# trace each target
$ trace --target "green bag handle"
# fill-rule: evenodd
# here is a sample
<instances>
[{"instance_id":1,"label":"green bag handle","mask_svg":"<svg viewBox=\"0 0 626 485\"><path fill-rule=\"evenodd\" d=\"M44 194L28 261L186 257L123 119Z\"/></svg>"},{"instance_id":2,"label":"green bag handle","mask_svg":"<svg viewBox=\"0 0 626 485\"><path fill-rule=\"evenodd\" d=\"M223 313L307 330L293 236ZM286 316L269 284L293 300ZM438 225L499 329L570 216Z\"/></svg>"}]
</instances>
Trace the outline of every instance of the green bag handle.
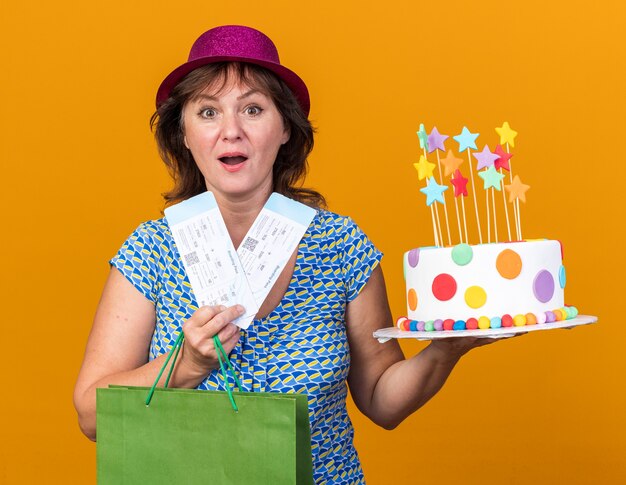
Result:
<instances>
[{"instance_id":1,"label":"green bag handle","mask_svg":"<svg viewBox=\"0 0 626 485\"><path fill-rule=\"evenodd\" d=\"M241 384L219 339L216 334L213 338L215 349L217 353L221 373L226 385L228 396L234 411L238 413L238 408L232 394L230 383L228 379L228 372L232 376L239 391L243 392ZM167 388L184 339L184 334L181 330L179 335L160 370L146 398L145 402L146 406L149 406L155 391L157 384L168 365L172 357L174 357L171 364L163 388ZM225 361L228 369L224 366Z\"/></svg>"}]
</instances>

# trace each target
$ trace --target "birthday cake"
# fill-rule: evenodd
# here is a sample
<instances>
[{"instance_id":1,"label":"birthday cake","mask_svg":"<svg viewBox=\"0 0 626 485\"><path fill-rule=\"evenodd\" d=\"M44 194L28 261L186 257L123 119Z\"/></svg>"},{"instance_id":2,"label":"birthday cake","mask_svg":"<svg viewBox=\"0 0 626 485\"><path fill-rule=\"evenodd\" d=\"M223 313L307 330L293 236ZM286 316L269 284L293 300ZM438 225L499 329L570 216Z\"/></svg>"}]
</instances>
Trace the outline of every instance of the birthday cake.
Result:
<instances>
[{"instance_id":1,"label":"birthday cake","mask_svg":"<svg viewBox=\"0 0 626 485\"><path fill-rule=\"evenodd\" d=\"M451 149L443 160L438 151L445 151L444 143L448 136L440 134L435 126L429 136L422 125L417 133L423 153L415 167L420 180L426 179L426 187L419 189L426 195L432 218L435 246L412 249L404 254L404 273L406 285L407 316L398 319L397 328L409 331L435 331L489 329L550 323L575 318L579 310L563 303L566 277L561 243L552 239L523 240L519 201L525 202L525 193L529 187L511 173L511 147L517 134L506 122L495 131L500 135L500 143L492 153L487 145L479 152L475 143L478 133L471 133L466 127L453 139L459 143L458 153L467 152L470 179L464 177L460 169L463 159L455 157ZM478 162L475 170L482 181L485 194L480 211L471 163L473 156ZM447 176L454 187L454 217L449 217L445 196ZM467 211L471 215L478 237L477 245L469 243ZM472 204L466 212L464 199L469 195L467 187L471 178ZM498 232L498 222L508 230L503 238ZM427 152L436 154L437 165L428 160ZM445 226L441 223L438 202L443 209ZM432 172L439 165L439 184ZM510 184L504 185L505 171L509 173ZM497 202L494 194L502 191L502 200ZM456 226L448 222L456 218ZM452 245L453 236L459 242ZM504 192L509 192L508 202ZM483 242L484 228L487 236Z\"/></svg>"},{"instance_id":2,"label":"birthday cake","mask_svg":"<svg viewBox=\"0 0 626 485\"><path fill-rule=\"evenodd\" d=\"M398 320L399 327L406 330L428 331L485 329L548 323L573 318L578 314L576 308L564 306L564 290L566 282L566 274L562 259L561 243L553 240L532 241L475 245L461 244L448 248L429 247L409 250L404 256L408 316Z\"/></svg>"}]
</instances>

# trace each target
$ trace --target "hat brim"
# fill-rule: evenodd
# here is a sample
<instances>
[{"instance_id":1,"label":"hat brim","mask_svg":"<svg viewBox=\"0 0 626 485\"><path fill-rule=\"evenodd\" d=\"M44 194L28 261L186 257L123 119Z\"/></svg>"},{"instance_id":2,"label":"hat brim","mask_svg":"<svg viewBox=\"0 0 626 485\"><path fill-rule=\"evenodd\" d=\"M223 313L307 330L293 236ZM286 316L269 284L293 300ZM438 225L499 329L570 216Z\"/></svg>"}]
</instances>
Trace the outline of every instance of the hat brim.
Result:
<instances>
[{"instance_id":1,"label":"hat brim","mask_svg":"<svg viewBox=\"0 0 626 485\"><path fill-rule=\"evenodd\" d=\"M188 74L192 71L202 66L219 62L244 62L261 66L273 72L287 84L294 94L307 117L310 110L310 100L308 90L303 80L296 74L282 65L271 62L242 57L230 56L213 56L194 59L180 66L171 72L162 82L157 92L156 101L157 108L169 98L171 90Z\"/></svg>"}]
</instances>

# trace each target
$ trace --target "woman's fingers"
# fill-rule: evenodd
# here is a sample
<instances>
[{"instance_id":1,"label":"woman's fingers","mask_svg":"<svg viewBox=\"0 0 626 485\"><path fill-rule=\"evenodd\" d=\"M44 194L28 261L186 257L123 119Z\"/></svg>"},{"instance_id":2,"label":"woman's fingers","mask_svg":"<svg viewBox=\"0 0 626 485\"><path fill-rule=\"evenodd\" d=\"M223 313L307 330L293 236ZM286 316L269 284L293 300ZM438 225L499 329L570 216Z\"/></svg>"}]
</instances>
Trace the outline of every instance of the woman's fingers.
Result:
<instances>
[{"instance_id":1,"label":"woman's fingers","mask_svg":"<svg viewBox=\"0 0 626 485\"><path fill-rule=\"evenodd\" d=\"M217 334L225 327L244 313L244 308L240 305L234 305L234 306L227 308L213 317L204 325L203 329L209 337Z\"/></svg>"},{"instance_id":2,"label":"woman's fingers","mask_svg":"<svg viewBox=\"0 0 626 485\"><path fill-rule=\"evenodd\" d=\"M221 306L207 306L199 308L183 325L183 329L187 331L192 331L192 329L203 329L203 333L209 338L216 334L224 327L244 313L244 308L240 305L235 305L228 308Z\"/></svg>"},{"instance_id":3,"label":"woman's fingers","mask_svg":"<svg viewBox=\"0 0 626 485\"><path fill-rule=\"evenodd\" d=\"M239 327L231 323L229 323L218 332L217 335L218 339L223 343L227 341L231 338L237 333L239 333Z\"/></svg>"},{"instance_id":4,"label":"woman's fingers","mask_svg":"<svg viewBox=\"0 0 626 485\"><path fill-rule=\"evenodd\" d=\"M209 321L218 314L227 308L223 306L204 306L196 310L190 318L185 321L184 326L189 328L194 327L202 327Z\"/></svg>"},{"instance_id":5,"label":"woman's fingers","mask_svg":"<svg viewBox=\"0 0 626 485\"><path fill-rule=\"evenodd\" d=\"M228 308L221 306L209 306L200 308L182 325L189 354L196 362L205 361L208 367L215 368L216 354L213 337L217 335L224 347L229 352L235 346L239 336L239 328L231 322L244 313L244 309L240 304ZM224 342L228 343L229 349L225 347Z\"/></svg>"},{"instance_id":6,"label":"woman's fingers","mask_svg":"<svg viewBox=\"0 0 626 485\"><path fill-rule=\"evenodd\" d=\"M233 325L236 329L232 335L225 340L220 338L220 341L226 353L229 354L233 349L236 345L239 340L241 335L238 327Z\"/></svg>"}]
</instances>

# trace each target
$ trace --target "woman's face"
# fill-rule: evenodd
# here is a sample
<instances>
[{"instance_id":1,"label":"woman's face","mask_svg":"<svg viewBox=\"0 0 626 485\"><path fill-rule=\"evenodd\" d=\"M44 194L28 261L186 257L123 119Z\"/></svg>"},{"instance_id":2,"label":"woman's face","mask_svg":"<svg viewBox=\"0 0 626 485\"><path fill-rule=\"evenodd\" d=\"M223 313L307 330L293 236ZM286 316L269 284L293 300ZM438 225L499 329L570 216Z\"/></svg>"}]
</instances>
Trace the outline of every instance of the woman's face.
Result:
<instances>
[{"instance_id":1,"label":"woman's face","mask_svg":"<svg viewBox=\"0 0 626 485\"><path fill-rule=\"evenodd\" d=\"M288 141L290 132L285 128L280 114L271 98L256 89L247 87L229 80L219 95L205 89L197 99L188 102L183 109L185 144L191 152L198 167L204 177L207 189L224 197L241 198L262 191L268 195L272 190L272 169L280 146Z\"/></svg>"}]
</instances>

